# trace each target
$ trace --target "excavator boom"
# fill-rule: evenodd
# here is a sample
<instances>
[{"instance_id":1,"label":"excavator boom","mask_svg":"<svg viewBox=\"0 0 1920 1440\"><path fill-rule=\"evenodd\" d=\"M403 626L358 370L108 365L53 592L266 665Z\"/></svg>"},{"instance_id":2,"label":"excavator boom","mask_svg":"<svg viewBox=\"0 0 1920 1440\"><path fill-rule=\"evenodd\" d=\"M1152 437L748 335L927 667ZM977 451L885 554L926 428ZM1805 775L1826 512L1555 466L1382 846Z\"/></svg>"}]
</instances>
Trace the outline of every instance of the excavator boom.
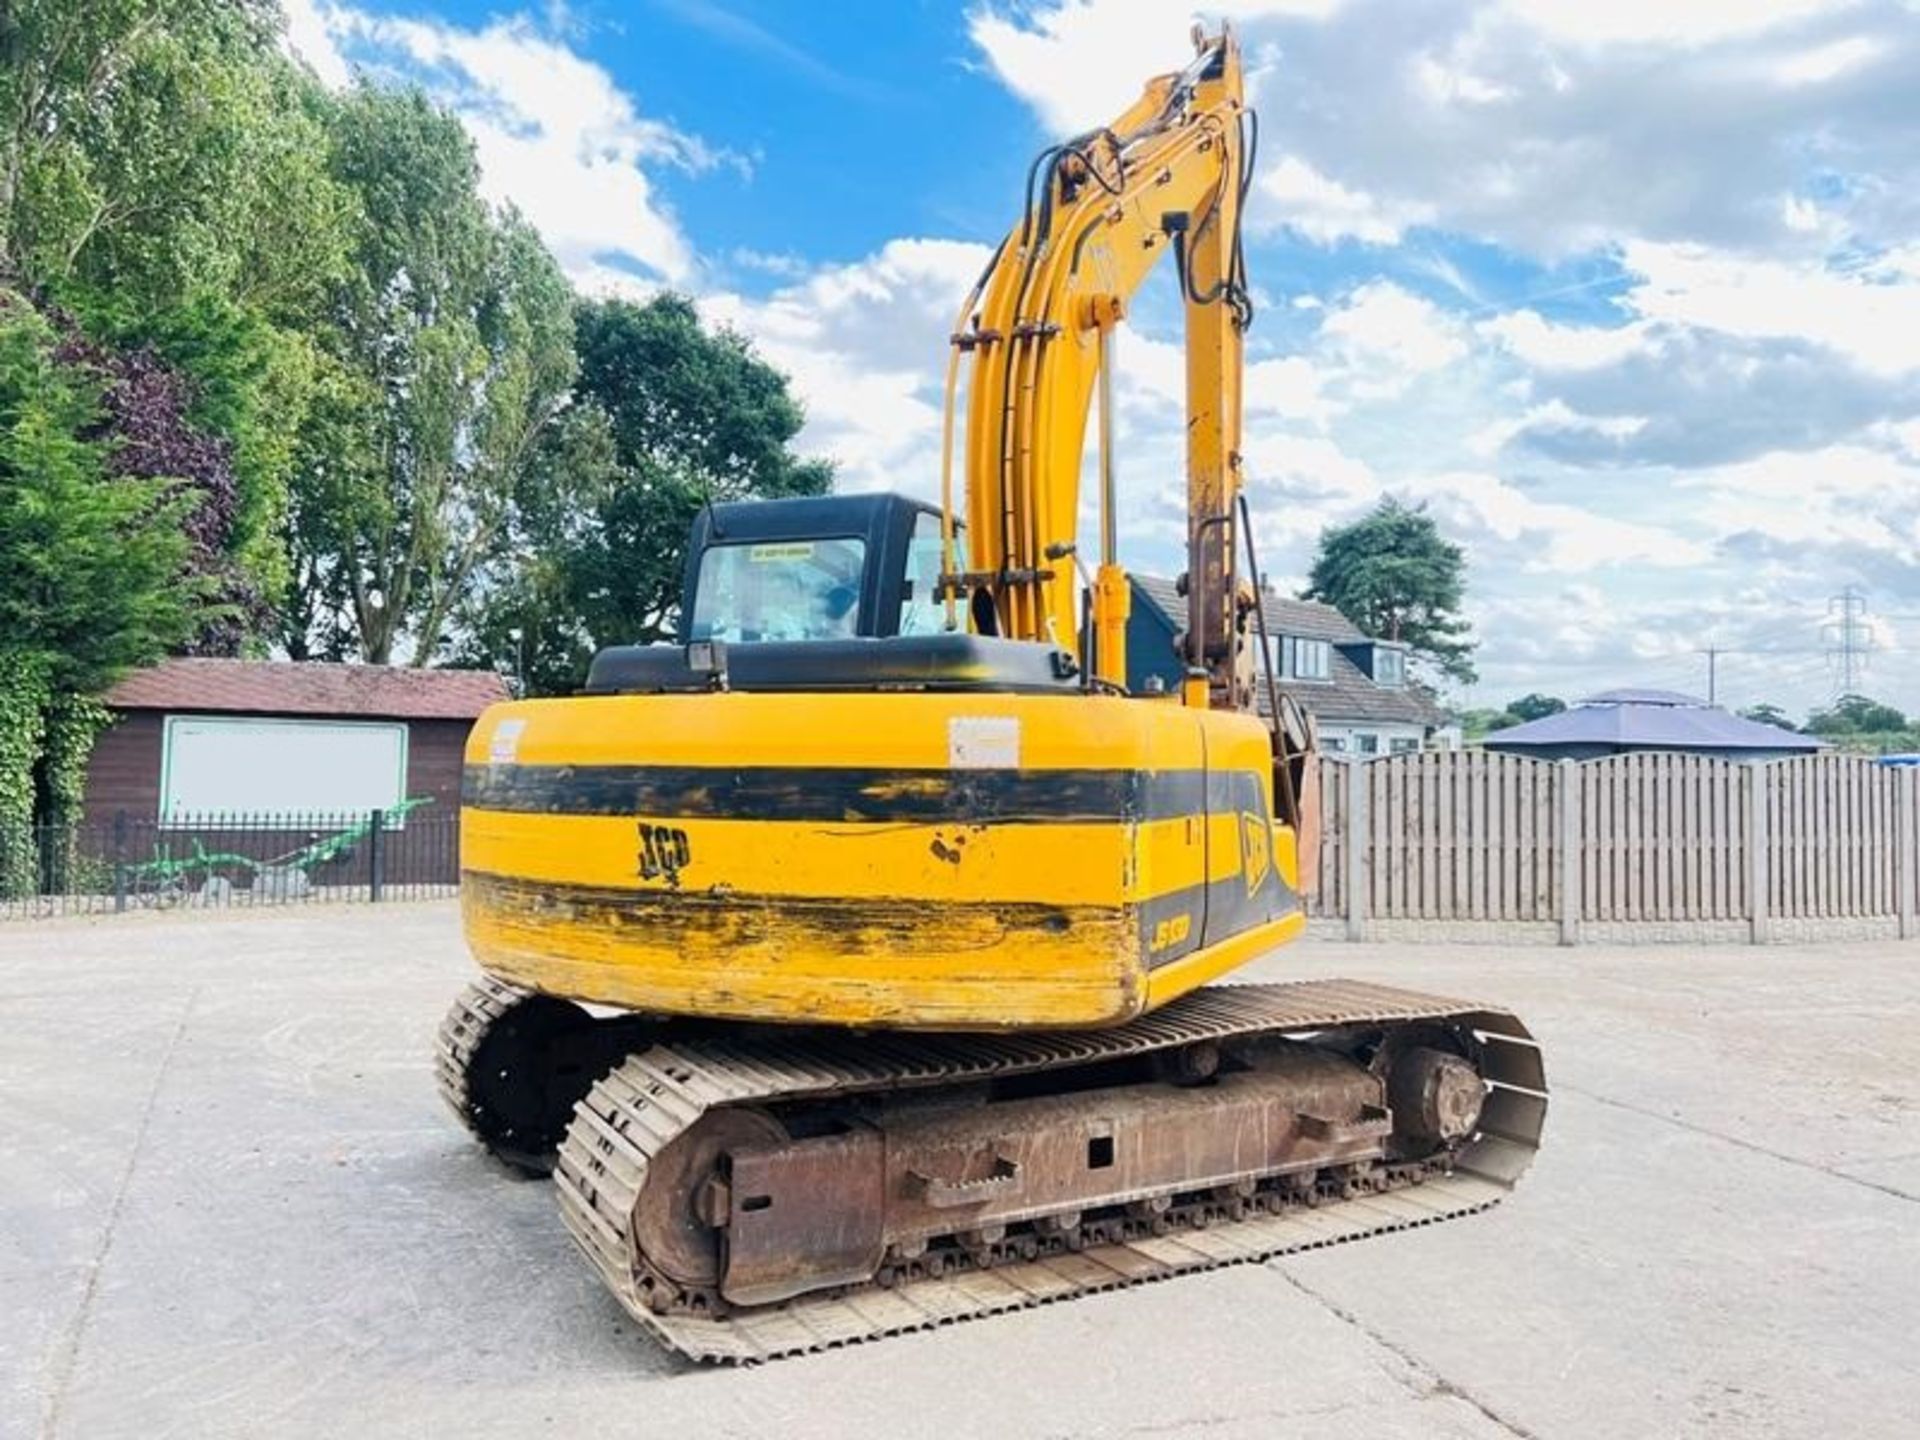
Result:
<instances>
[{"instance_id":1,"label":"excavator boom","mask_svg":"<svg viewBox=\"0 0 1920 1440\"><path fill-rule=\"evenodd\" d=\"M1244 332L1252 317L1241 245L1241 218L1257 129L1243 101L1241 56L1229 32L1207 41L1187 70L1151 80L1138 101L1110 125L1047 147L1029 167L1025 208L964 304L952 338L948 436L960 369L967 371L964 471L969 530L967 570L948 565L944 583L953 593L973 596L969 618L980 631L1072 647L1078 633L1080 480L1089 406L1097 387L1102 398L1098 568L1093 584L1093 669L1107 683L1124 684L1127 583L1117 555L1117 492L1110 435L1113 336L1137 290L1166 254L1172 255L1185 313L1190 626L1189 662L1208 673L1215 704L1246 703L1236 692L1235 503L1241 488L1241 396Z\"/></svg>"}]
</instances>

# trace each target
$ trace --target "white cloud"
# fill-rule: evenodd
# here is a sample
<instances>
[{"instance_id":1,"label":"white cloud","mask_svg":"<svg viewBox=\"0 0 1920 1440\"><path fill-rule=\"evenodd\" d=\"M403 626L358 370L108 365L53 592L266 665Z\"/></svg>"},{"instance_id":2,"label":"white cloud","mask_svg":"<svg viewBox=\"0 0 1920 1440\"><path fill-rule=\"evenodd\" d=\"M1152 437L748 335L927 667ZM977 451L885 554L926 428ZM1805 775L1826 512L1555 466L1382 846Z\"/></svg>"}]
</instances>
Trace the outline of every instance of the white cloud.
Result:
<instances>
[{"instance_id":1,"label":"white cloud","mask_svg":"<svg viewBox=\"0 0 1920 1440\"><path fill-rule=\"evenodd\" d=\"M990 255L987 246L939 239L897 239L857 263L824 267L762 299L719 293L701 300L703 313L748 335L767 359L789 373L808 414L798 445L836 461L840 489L897 489L930 497L937 494L942 391L949 335L960 301Z\"/></svg>"},{"instance_id":2,"label":"white cloud","mask_svg":"<svg viewBox=\"0 0 1920 1440\"><path fill-rule=\"evenodd\" d=\"M637 274L684 285L696 271L696 254L650 172L666 167L698 172L736 159L642 113L607 71L523 14L495 19L476 30L436 18L399 18L322 0L293 0L288 12L288 42L328 84L345 84L353 70L417 80L459 116L473 139L489 199L512 202L526 215L576 282L593 289L630 288Z\"/></svg>"},{"instance_id":3,"label":"white cloud","mask_svg":"<svg viewBox=\"0 0 1920 1440\"><path fill-rule=\"evenodd\" d=\"M1615 327L1562 325L1546 319L1532 309L1511 311L1477 324L1478 334L1499 344L1531 368L1550 370L1587 370L1617 364L1649 344L1645 326L1633 324Z\"/></svg>"},{"instance_id":4,"label":"white cloud","mask_svg":"<svg viewBox=\"0 0 1920 1440\"><path fill-rule=\"evenodd\" d=\"M1352 190L1328 177L1297 156L1286 156L1261 174L1254 201L1249 208L1248 224L1260 232L1288 227L1317 242L1329 244L1348 237L1383 246L1398 242L1408 227L1431 217L1431 207L1416 203L1388 204L1373 196Z\"/></svg>"},{"instance_id":5,"label":"white cloud","mask_svg":"<svg viewBox=\"0 0 1920 1440\"><path fill-rule=\"evenodd\" d=\"M1307 516L1316 532L1324 510L1308 503L1333 501L1343 507L1373 502L1382 492L1381 482L1371 467L1323 437L1302 436L1274 430L1261 430L1250 436L1246 444L1251 503L1278 493L1291 502L1313 511Z\"/></svg>"},{"instance_id":6,"label":"white cloud","mask_svg":"<svg viewBox=\"0 0 1920 1440\"><path fill-rule=\"evenodd\" d=\"M1920 417L1901 423L1884 422L1871 432L1877 439L1904 455L1911 464L1920 465Z\"/></svg>"},{"instance_id":7,"label":"white cloud","mask_svg":"<svg viewBox=\"0 0 1920 1440\"><path fill-rule=\"evenodd\" d=\"M1586 45L1665 45L1698 46L1737 37L1757 34L1852 6L1847 0L1753 0L1569 0L1502 0L1502 11L1551 38Z\"/></svg>"},{"instance_id":8,"label":"white cloud","mask_svg":"<svg viewBox=\"0 0 1920 1440\"><path fill-rule=\"evenodd\" d=\"M1416 501L1424 501L1452 535L1463 539L1486 538L1519 548L1527 556L1523 563L1532 570L1560 575L1619 566L1679 567L1697 565L1710 557L1703 546L1663 528L1608 517L1583 506L1538 500L1496 475L1471 472L1449 472L1415 477L1391 487Z\"/></svg>"},{"instance_id":9,"label":"white cloud","mask_svg":"<svg viewBox=\"0 0 1920 1440\"><path fill-rule=\"evenodd\" d=\"M1341 10L1345 0L1221 0L1191 5L1172 0L1059 0L1055 3L1017 7L986 3L968 12L968 32L990 68L1011 90L1032 102L1050 132L1065 135L1107 122L1137 99L1146 79L1181 68L1192 53L1187 39L1195 22L1214 28L1222 19L1244 26L1273 19L1322 19ZM1073 64L1061 64L1063 54L1072 54Z\"/></svg>"},{"instance_id":10,"label":"white cloud","mask_svg":"<svg viewBox=\"0 0 1920 1440\"><path fill-rule=\"evenodd\" d=\"M1143 80L1184 62L1186 30L1192 19L1177 2L1156 7L1154 15L1138 8L1128 23L1116 23L1115 7L1087 0L1070 0L1029 14L1016 14L988 6L969 14L969 34L994 72L1008 87L1034 105L1044 125L1055 134L1072 133L1109 120L1137 99ZM1074 54L1077 63L1061 65L1062 51Z\"/></svg>"},{"instance_id":11,"label":"white cloud","mask_svg":"<svg viewBox=\"0 0 1920 1440\"><path fill-rule=\"evenodd\" d=\"M1301 572L1322 527L1354 518L1388 492L1423 501L1469 553L1469 596L1489 691L1575 694L1621 682L1701 688L1699 644L1817 643L1818 607L1839 584L1866 584L1893 609L1920 611L1920 252L1920 26L1881 0L1817 5L1813 0L1440 0L1414 7L1377 0L1233 1L1266 130L1248 230L1255 282L1275 290L1256 335L1286 338L1248 363L1244 455L1264 560L1276 575ZM521 18L474 25L380 17L326 0L289 0L290 43L336 85L356 66L421 78L463 115L480 145L490 189L527 209L582 286L638 292L676 282L788 372L810 416L800 445L839 461L841 487L935 493L947 330L987 251L947 239L879 237L851 264L741 248L705 261L659 193L662 171L710 168L728 158L650 117L563 29ZM1137 96L1142 79L1185 63L1190 16L1183 0L985 0L967 16L976 58L1054 133L1106 121ZM1175 319L1147 303L1117 352L1125 550L1133 564L1176 567L1184 524L1183 365ZM1573 323L1550 299L1501 310L1516 260L1572 256L1579 274L1620 273L1609 324ZM1754 698L1805 708L1827 683L1817 656L1792 675L1753 668ZM715 293L729 275L770 294ZM1920 665L1909 694L1889 696L1920 709Z\"/></svg>"},{"instance_id":12,"label":"white cloud","mask_svg":"<svg viewBox=\"0 0 1920 1440\"><path fill-rule=\"evenodd\" d=\"M1809 559L1832 548L1858 547L1906 565L1920 564L1920 464L1889 450L1858 445L1838 445L1811 452L1770 452L1751 461L1697 472L1677 482L1685 489L1705 492L1704 514L1725 516L1721 526L1726 533L1761 537L1804 550Z\"/></svg>"},{"instance_id":13,"label":"white cloud","mask_svg":"<svg viewBox=\"0 0 1920 1440\"><path fill-rule=\"evenodd\" d=\"M1333 374L1305 355L1284 355L1252 360L1245 367L1242 404L1249 420L1270 418L1295 422L1317 428L1324 427L1338 408L1325 392ZM1114 356L1118 404L1123 411L1147 403L1171 418L1171 413L1184 408L1186 396L1186 357L1182 344L1124 325L1117 333Z\"/></svg>"},{"instance_id":14,"label":"white cloud","mask_svg":"<svg viewBox=\"0 0 1920 1440\"><path fill-rule=\"evenodd\" d=\"M1797 195L1789 194L1781 198L1782 222L1788 230L1800 235L1825 237L1829 245L1837 245L1842 238L1832 216L1823 210L1816 201Z\"/></svg>"},{"instance_id":15,"label":"white cloud","mask_svg":"<svg viewBox=\"0 0 1920 1440\"><path fill-rule=\"evenodd\" d=\"M352 77L351 67L335 41L334 28L340 8L321 0L282 0L281 8L286 24L285 37L286 48L307 63L324 84L339 89L349 83Z\"/></svg>"},{"instance_id":16,"label":"white cloud","mask_svg":"<svg viewBox=\"0 0 1920 1440\"><path fill-rule=\"evenodd\" d=\"M1593 416L1574 411L1562 400L1556 397L1543 404L1531 406L1520 414L1504 416L1491 422L1468 438L1467 448L1480 459L1491 459L1519 435L1541 436L1558 433L1591 433L1613 440L1629 439L1644 430L1648 423L1647 417L1625 415Z\"/></svg>"},{"instance_id":17,"label":"white cloud","mask_svg":"<svg viewBox=\"0 0 1920 1440\"><path fill-rule=\"evenodd\" d=\"M1470 349L1461 326L1431 302L1388 281L1373 281L1359 287L1325 316L1318 335L1323 350L1345 367L1347 385L1355 396L1380 400L1400 394L1415 378L1461 361Z\"/></svg>"},{"instance_id":18,"label":"white cloud","mask_svg":"<svg viewBox=\"0 0 1920 1440\"><path fill-rule=\"evenodd\" d=\"M793 253L770 253L746 247L737 247L728 254L731 262L742 269L771 275L790 280L803 278L812 269L803 258Z\"/></svg>"},{"instance_id":19,"label":"white cloud","mask_svg":"<svg viewBox=\"0 0 1920 1440\"><path fill-rule=\"evenodd\" d=\"M1414 7L1361 1L1245 15L1241 30L1265 141L1249 222L1256 282L1273 255L1313 274L1301 242L1340 250L1335 275L1352 275L1356 246L1372 247L1381 272L1420 280L1324 285L1287 308L1297 403L1249 418L1246 450L1264 557L1277 573L1299 569L1320 527L1357 516L1384 491L1423 500L1469 551L1472 601L1492 685L1566 692L1634 681L1698 689L1701 642L1765 644L1791 629L1817 636L1804 606L1847 580L1920 594L1920 317L1913 308L1920 271L1909 237L1920 230L1920 30L1913 13L1873 0L1442 0ZM1107 120L1137 94L1137 80L1182 58L1186 8L1109 0L1034 0L975 13L971 31L987 67L1055 133ZM1517 255L1622 276L1608 323L1575 322L1557 308L1492 305ZM1178 348L1153 349L1151 454L1177 464ZM1453 254L1446 231L1496 246L1489 264L1425 265L1405 242L1419 228L1421 253ZM1817 661L1753 699L1812 704L1825 680ZM1137 535L1151 538L1178 516L1179 487L1171 482ZM1407 289L1429 277L1459 294L1467 316Z\"/></svg>"},{"instance_id":20,"label":"white cloud","mask_svg":"<svg viewBox=\"0 0 1920 1440\"><path fill-rule=\"evenodd\" d=\"M1842 272L1822 264L1748 259L1698 246L1633 241L1624 248L1624 263L1642 279L1624 299L1642 317L1749 338L1799 338L1830 347L1877 374L1894 375L1920 369L1920 274L1901 252L1856 270Z\"/></svg>"},{"instance_id":21,"label":"white cloud","mask_svg":"<svg viewBox=\"0 0 1920 1440\"><path fill-rule=\"evenodd\" d=\"M1324 429L1339 408L1326 396L1328 374L1302 355L1261 358L1247 365L1244 386L1244 407L1251 422L1264 415L1294 420Z\"/></svg>"},{"instance_id":22,"label":"white cloud","mask_svg":"<svg viewBox=\"0 0 1920 1440\"><path fill-rule=\"evenodd\" d=\"M1884 52L1885 46L1878 40L1862 36L1853 36L1815 47L1775 63L1774 74L1782 83L1790 85L1819 84L1830 81L1873 60Z\"/></svg>"},{"instance_id":23,"label":"white cloud","mask_svg":"<svg viewBox=\"0 0 1920 1440\"><path fill-rule=\"evenodd\" d=\"M1475 105L1490 104L1513 97L1516 93L1512 87L1488 79L1463 66L1444 62L1432 54L1423 54L1415 58L1413 69L1414 79L1429 99L1443 104L1460 103Z\"/></svg>"},{"instance_id":24,"label":"white cloud","mask_svg":"<svg viewBox=\"0 0 1920 1440\"><path fill-rule=\"evenodd\" d=\"M1323 436L1304 436L1257 425L1249 430L1245 443L1247 493L1263 566L1275 574L1304 562L1318 536L1326 526L1353 519L1383 494L1381 479L1369 465ZM1184 515L1184 484L1167 486L1167 507Z\"/></svg>"},{"instance_id":25,"label":"white cloud","mask_svg":"<svg viewBox=\"0 0 1920 1440\"><path fill-rule=\"evenodd\" d=\"M1434 225L1557 256L1633 236L1789 251L1807 240L1784 206L1754 203L1756 196L1801 194L1808 179L1842 169L1835 223L1889 238L1920 224L1920 144L1899 103L1920 88L1920 25L1890 4L1838 0L1436 0L1431 5L1239 5L1252 97L1269 122L1255 221L1268 226L1292 223L1311 239L1393 244L1410 224ZM992 5L971 14L969 32L988 68L1056 134L1109 120L1135 98L1140 78L1173 67L1185 56L1186 5L1120 0L1035 0L1018 8Z\"/></svg>"}]
</instances>

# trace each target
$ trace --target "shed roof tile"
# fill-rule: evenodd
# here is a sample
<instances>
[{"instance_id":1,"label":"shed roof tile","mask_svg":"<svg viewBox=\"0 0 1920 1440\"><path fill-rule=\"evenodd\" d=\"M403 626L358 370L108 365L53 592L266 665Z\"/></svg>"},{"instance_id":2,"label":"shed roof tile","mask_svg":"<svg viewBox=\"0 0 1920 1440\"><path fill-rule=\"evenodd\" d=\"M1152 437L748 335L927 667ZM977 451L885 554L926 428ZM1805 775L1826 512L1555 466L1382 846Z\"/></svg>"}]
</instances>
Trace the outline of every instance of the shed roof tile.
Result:
<instances>
[{"instance_id":1,"label":"shed roof tile","mask_svg":"<svg viewBox=\"0 0 1920 1440\"><path fill-rule=\"evenodd\" d=\"M269 714L314 714L411 719L473 719L490 704L510 698L502 677L490 671L415 668L338 663L175 658L128 675L103 698L113 709Z\"/></svg>"}]
</instances>

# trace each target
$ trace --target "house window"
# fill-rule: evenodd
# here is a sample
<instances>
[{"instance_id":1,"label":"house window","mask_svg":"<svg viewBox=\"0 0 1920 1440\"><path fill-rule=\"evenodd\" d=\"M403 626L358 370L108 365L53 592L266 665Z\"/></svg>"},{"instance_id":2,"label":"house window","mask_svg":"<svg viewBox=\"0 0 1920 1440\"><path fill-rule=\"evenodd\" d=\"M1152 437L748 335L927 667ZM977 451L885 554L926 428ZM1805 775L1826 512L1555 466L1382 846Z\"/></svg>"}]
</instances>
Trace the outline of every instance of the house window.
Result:
<instances>
[{"instance_id":1,"label":"house window","mask_svg":"<svg viewBox=\"0 0 1920 1440\"><path fill-rule=\"evenodd\" d=\"M1398 687L1404 684L1404 654L1400 650L1379 647L1375 649L1374 679L1377 684L1384 687Z\"/></svg>"},{"instance_id":2,"label":"house window","mask_svg":"<svg viewBox=\"0 0 1920 1440\"><path fill-rule=\"evenodd\" d=\"M1417 752L1420 747L1420 740L1409 737L1393 737L1390 741L1390 754L1400 754Z\"/></svg>"},{"instance_id":3,"label":"house window","mask_svg":"<svg viewBox=\"0 0 1920 1440\"><path fill-rule=\"evenodd\" d=\"M1346 751L1347 743L1344 737L1336 736L1322 736L1320 743L1320 749L1330 753L1341 753Z\"/></svg>"},{"instance_id":4,"label":"house window","mask_svg":"<svg viewBox=\"0 0 1920 1440\"><path fill-rule=\"evenodd\" d=\"M1323 681L1331 678L1331 644L1325 640L1285 637L1283 644L1289 652L1290 663L1283 672L1288 678L1312 681Z\"/></svg>"},{"instance_id":5,"label":"house window","mask_svg":"<svg viewBox=\"0 0 1920 1440\"><path fill-rule=\"evenodd\" d=\"M1363 733L1356 736L1356 743L1359 753L1366 755L1374 755L1379 753L1379 736L1368 733Z\"/></svg>"}]
</instances>

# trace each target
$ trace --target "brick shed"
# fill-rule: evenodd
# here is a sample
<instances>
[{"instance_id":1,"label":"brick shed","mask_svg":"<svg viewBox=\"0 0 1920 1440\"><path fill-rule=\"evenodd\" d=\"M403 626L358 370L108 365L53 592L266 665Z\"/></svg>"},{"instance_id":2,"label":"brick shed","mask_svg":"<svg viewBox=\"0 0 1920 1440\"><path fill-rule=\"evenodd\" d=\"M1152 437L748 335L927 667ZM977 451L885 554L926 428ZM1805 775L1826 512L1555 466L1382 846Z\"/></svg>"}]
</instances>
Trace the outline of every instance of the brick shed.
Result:
<instances>
[{"instance_id":1,"label":"brick shed","mask_svg":"<svg viewBox=\"0 0 1920 1440\"><path fill-rule=\"evenodd\" d=\"M409 798L431 800L428 813L452 815L458 810L463 746L473 720L490 704L509 697L503 680L491 672L324 663L177 658L128 676L104 698L118 718L99 738L90 760L85 800L87 824L112 824L117 814L150 825L185 816L242 812L255 816L364 812Z\"/></svg>"}]
</instances>

